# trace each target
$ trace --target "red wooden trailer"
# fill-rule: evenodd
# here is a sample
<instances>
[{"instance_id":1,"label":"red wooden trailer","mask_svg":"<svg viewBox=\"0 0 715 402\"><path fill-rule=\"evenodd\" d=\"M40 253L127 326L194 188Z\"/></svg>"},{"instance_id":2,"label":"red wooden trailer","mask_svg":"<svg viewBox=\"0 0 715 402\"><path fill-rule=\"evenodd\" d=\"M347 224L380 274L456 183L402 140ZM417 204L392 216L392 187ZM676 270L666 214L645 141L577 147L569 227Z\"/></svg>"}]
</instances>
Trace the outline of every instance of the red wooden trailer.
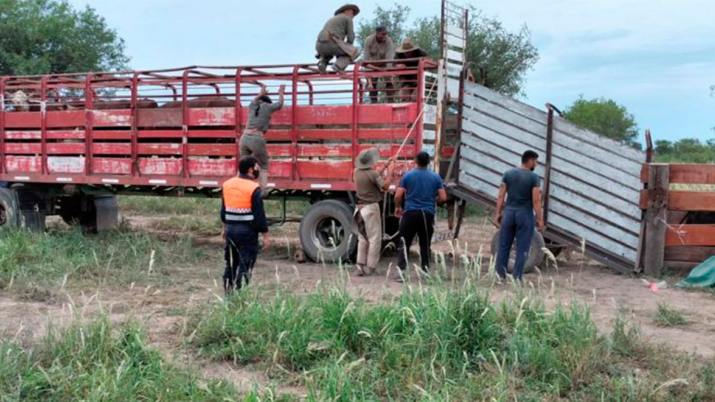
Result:
<instances>
[{"instance_id":1,"label":"red wooden trailer","mask_svg":"<svg viewBox=\"0 0 715 402\"><path fill-rule=\"evenodd\" d=\"M0 181L5 183L0 195L0 223L42 229L47 215L61 215L66 221L77 221L90 229L102 229L116 222L116 193L217 196L222 182L237 173L238 141L247 121L247 105L263 86L275 97L279 84L287 86L285 107L274 115L267 138L271 162L268 181L274 197L308 197L313 205L304 217L300 237L309 256L331 259L348 254L350 247L344 233L351 215L354 158L363 149L377 146L383 158L398 156L398 174L409 166L409 160L422 148L426 71L437 67L432 61L421 59L414 68L395 68L388 64L365 66L357 63L350 72L321 75L313 65L288 65L221 67L194 67L166 70L11 77L0 77ZM371 103L369 86L387 82L377 102ZM418 89L412 96L399 96L398 87L411 84Z\"/></svg>"}]
</instances>

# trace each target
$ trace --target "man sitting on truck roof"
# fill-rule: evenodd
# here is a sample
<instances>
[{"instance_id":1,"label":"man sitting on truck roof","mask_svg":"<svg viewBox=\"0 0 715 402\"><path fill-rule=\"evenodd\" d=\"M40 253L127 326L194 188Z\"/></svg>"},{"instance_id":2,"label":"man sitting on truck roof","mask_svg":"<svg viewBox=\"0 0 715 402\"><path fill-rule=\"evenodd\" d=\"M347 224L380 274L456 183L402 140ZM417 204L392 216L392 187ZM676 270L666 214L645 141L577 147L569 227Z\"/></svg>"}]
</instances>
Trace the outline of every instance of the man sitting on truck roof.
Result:
<instances>
[{"instance_id":1,"label":"man sitting on truck roof","mask_svg":"<svg viewBox=\"0 0 715 402\"><path fill-rule=\"evenodd\" d=\"M317 58L319 59L318 66L320 72L324 74L327 72L327 67L332 58L336 56L336 60L334 68L338 71L344 71L347 66L358 56L359 52L357 48L353 46L355 37L353 23L353 18L359 14L360 10L358 6L353 4L346 4L335 11L335 15L328 20L319 34L316 43Z\"/></svg>"},{"instance_id":2,"label":"man sitting on truck roof","mask_svg":"<svg viewBox=\"0 0 715 402\"><path fill-rule=\"evenodd\" d=\"M539 177L533 172L538 162L538 153L527 149L522 155L520 167L511 169L504 174L498 195L495 216L495 223L500 226L499 247L496 258L496 270L500 280L505 279L512 245L516 238L516 258L513 270L513 278L520 282L522 279L524 268L530 249L536 221L539 230L543 230L544 226Z\"/></svg>"},{"instance_id":3,"label":"man sitting on truck roof","mask_svg":"<svg viewBox=\"0 0 715 402\"><path fill-rule=\"evenodd\" d=\"M258 255L258 234L263 232L264 248L269 246L268 227L260 188L256 180L261 176L261 170L257 159L250 157L243 157L239 162L239 176L227 180L222 187L222 199L220 216L224 226L223 235L226 242L225 249L226 266L223 278L225 293L230 293L235 289L240 289L244 281L247 286Z\"/></svg>"},{"instance_id":4,"label":"man sitting on truck roof","mask_svg":"<svg viewBox=\"0 0 715 402\"><path fill-rule=\"evenodd\" d=\"M390 187L393 170L393 159L388 160L387 165L378 172L373 168L379 158L379 152L376 147L360 152L356 160L356 168L354 172L354 181L356 186L357 206L354 215L354 226L357 230L358 242L358 249L356 265L358 272L358 276L372 275L376 270L379 262L382 249L383 230L382 225L382 217L380 205L383 201L384 193ZM382 176L386 172L386 177Z\"/></svg>"},{"instance_id":5,"label":"man sitting on truck roof","mask_svg":"<svg viewBox=\"0 0 715 402\"><path fill-rule=\"evenodd\" d=\"M260 176L260 183L263 196L267 196L267 180L269 164L269 156L267 152L266 145L265 134L270 126L271 118L273 113L281 109L284 103L285 85L281 85L279 89L279 101L274 103L268 95L265 86L262 89L249 105L249 115L247 127L244 131L239 141L240 153L241 157L252 156L257 159L264 173Z\"/></svg>"}]
</instances>

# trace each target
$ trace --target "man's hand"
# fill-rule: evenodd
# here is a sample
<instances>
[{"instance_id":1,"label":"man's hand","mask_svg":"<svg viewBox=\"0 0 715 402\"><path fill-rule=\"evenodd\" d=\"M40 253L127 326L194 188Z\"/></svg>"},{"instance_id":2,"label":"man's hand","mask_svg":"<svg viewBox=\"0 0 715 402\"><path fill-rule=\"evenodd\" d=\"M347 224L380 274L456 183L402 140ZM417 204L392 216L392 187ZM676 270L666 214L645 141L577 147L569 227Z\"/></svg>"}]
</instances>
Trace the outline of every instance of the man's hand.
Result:
<instances>
[{"instance_id":1,"label":"man's hand","mask_svg":"<svg viewBox=\"0 0 715 402\"><path fill-rule=\"evenodd\" d=\"M539 232L544 232L545 228L545 223L543 219L544 218L540 218L538 219L537 220L537 228Z\"/></svg>"},{"instance_id":2,"label":"man's hand","mask_svg":"<svg viewBox=\"0 0 715 402\"><path fill-rule=\"evenodd\" d=\"M404 213L402 208L400 207L396 207L394 211L394 213L395 217L400 218L402 217Z\"/></svg>"},{"instance_id":3,"label":"man's hand","mask_svg":"<svg viewBox=\"0 0 715 402\"><path fill-rule=\"evenodd\" d=\"M263 249L264 251L269 249L271 245L271 241L270 237L268 233L264 233L263 236Z\"/></svg>"},{"instance_id":4,"label":"man's hand","mask_svg":"<svg viewBox=\"0 0 715 402\"><path fill-rule=\"evenodd\" d=\"M279 88L279 94L282 95L285 93L286 86L285 84L281 84Z\"/></svg>"},{"instance_id":5,"label":"man's hand","mask_svg":"<svg viewBox=\"0 0 715 402\"><path fill-rule=\"evenodd\" d=\"M494 219L493 223L498 227L496 228L500 228L501 226L503 216L501 212L497 211L494 215Z\"/></svg>"},{"instance_id":6,"label":"man's hand","mask_svg":"<svg viewBox=\"0 0 715 402\"><path fill-rule=\"evenodd\" d=\"M222 230L221 235L223 240L225 241L226 239L226 228L225 224L222 228Z\"/></svg>"}]
</instances>

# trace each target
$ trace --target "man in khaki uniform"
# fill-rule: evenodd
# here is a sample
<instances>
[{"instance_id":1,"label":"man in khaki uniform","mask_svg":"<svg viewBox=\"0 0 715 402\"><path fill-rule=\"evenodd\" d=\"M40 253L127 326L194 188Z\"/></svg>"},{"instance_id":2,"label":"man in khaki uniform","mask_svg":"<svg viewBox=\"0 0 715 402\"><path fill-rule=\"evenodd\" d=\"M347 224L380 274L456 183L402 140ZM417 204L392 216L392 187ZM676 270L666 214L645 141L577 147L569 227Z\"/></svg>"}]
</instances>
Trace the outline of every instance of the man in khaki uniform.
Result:
<instances>
[{"instance_id":1,"label":"man in khaki uniform","mask_svg":"<svg viewBox=\"0 0 715 402\"><path fill-rule=\"evenodd\" d=\"M358 202L354 217L354 227L358 237L357 271L359 276L371 275L376 271L382 248L382 237L383 231L380 205L383 200L384 193L390 187L393 170L392 158L389 160L385 168L378 172L373 168L379 157L378 149L373 148L362 152L356 158L356 168L354 174ZM385 179L382 175L387 172Z\"/></svg>"},{"instance_id":2,"label":"man in khaki uniform","mask_svg":"<svg viewBox=\"0 0 715 402\"><path fill-rule=\"evenodd\" d=\"M353 23L353 19L360 11L359 6L352 4L346 4L338 9L333 17L328 20L318 36L316 43L317 58L319 58L318 67L321 73L326 73L328 64L336 56L335 69L338 71L344 71L347 66L358 56L359 52L357 48L353 46L355 37Z\"/></svg>"},{"instance_id":3,"label":"man in khaki uniform","mask_svg":"<svg viewBox=\"0 0 715 402\"><path fill-rule=\"evenodd\" d=\"M369 63L372 61L378 61L393 60L395 56L395 48L394 43L388 34L387 30L384 26L380 26L375 29L375 32L366 38L363 52L364 56L365 66L370 67L374 67L379 69L389 67L390 63ZM394 87L390 78L387 77L383 79L375 78L369 78L370 94L371 103L378 103L378 87L382 86L386 96L386 102L391 102L392 94Z\"/></svg>"}]
</instances>

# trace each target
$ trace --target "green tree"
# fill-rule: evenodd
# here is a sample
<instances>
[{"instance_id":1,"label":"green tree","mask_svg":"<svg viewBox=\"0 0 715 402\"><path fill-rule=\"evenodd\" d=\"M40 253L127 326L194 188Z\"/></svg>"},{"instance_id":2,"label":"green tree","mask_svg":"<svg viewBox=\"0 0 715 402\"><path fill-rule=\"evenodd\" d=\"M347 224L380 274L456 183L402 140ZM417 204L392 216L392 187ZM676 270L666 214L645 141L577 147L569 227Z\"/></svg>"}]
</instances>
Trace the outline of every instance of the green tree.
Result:
<instances>
[{"instance_id":1,"label":"green tree","mask_svg":"<svg viewBox=\"0 0 715 402\"><path fill-rule=\"evenodd\" d=\"M673 142L665 140L656 141L655 148L655 154L657 162L670 163L715 163L715 139L711 139L703 142L695 138L685 138Z\"/></svg>"},{"instance_id":2,"label":"green tree","mask_svg":"<svg viewBox=\"0 0 715 402\"><path fill-rule=\"evenodd\" d=\"M484 16L473 8L470 13L468 39L467 60L470 68L476 75L479 82L506 95L522 94L526 74L538 60L538 50L533 46L528 28L525 26L515 33L507 31L499 21ZM398 44L406 37L410 37L433 58L439 58L441 51L439 40L441 25L439 16L418 19L408 26L410 7L394 4L389 10L381 7L376 8L373 18L359 24L358 35L362 42L379 24L387 27L393 40Z\"/></svg>"},{"instance_id":3,"label":"green tree","mask_svg":"<svg viewBox=\"0 0 715 402\"><path fill-rule=\"evenodd\" d=\"M603 98L592 99L588 100L580 97L565 111L564 116L566 119L583 128L588 129L602 135L628 144L638 148L642 146L636 141L638 136L638 127L632 114L629 113L626 108L612 100Z\"/></svg>"},{"instance_id":4,"label":"green tree","mask_svg":"<svg viewBox=\"0 0 715 402\"><path fill-rule=\"evenodd\" d=\"M109 28L104 18L100 16L90 6L80 10L75 9L65 0L0 0L0 75L17 75L95 71L107 71L125 68L128 58L124 52L124 42L113 29Z\"/></svg>"}]
</instances>

